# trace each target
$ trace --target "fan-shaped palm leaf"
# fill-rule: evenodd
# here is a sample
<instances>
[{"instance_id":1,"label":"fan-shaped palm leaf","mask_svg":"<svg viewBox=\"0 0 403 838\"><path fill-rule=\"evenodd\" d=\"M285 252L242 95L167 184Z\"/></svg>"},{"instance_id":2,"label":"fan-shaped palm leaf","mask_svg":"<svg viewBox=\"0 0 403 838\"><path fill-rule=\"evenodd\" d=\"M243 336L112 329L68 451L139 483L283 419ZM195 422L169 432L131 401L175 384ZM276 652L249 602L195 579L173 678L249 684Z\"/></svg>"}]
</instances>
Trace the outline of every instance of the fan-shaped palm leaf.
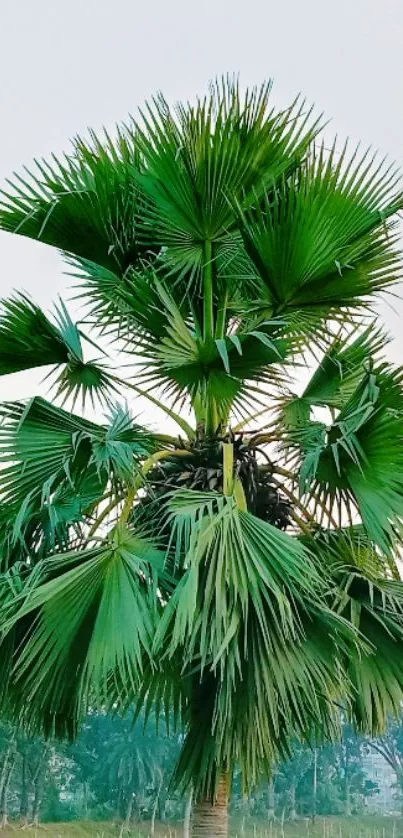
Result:
<instances>
[{"instance_id":1,"label":"fan-shaped palm leaf","mask_svg":"<svg viewBox=\"0 0 403 838\"><path fill-rule=\"evenodd\" d=\"M62 367L57 379L57 394L66 397L72 395L74 403L81 393L83 405L88 395L94 403L94 396L103 397L116 387L104 366L94 361L84 362L81 334L71 319L63 303L56 309L57 315L55 325L50 321L38 306L22 294L2 302L3 311L0 317L0 375L2 375L43 366Z\"/></svg>"},{"instance_id":2,"label":"fan-shaped palm leaf","mask_svg":"<svg viewBox=\"0 0 403 838\"><path fill-rule=\"evenodd\" d=\"M349 507L353 501L370 536L382 550L389 550L394 538L394 528L399 525L402 512L403 465L402 432L403 405L400 374L392 376L385 365L372 372L363 372L362 380L330 426L309 418L309 395L290 407L295 413L286 412L289 442L300 447L301 453L300 480L302 492L317 492L331 509L338 497Z\"/></svg>"},{"instance_id":3,"label":"fan-shaped palm leaf","mask_svg":"<svg viewBox=\"0 0 403 838\"><path fill-rule=\"evenodd\" d=\"M389 716L400 712L403 678L401 664L401 645L403 637L403 583L390 577L396 574L397 567L391 566L389 556L383 556L368 538L362 528L356 527L321 535L311 542L310 546L327 566L336 582L336 598L332 606L355 626L368 646L365 655L351 656L346 660L348 676L352 686L349 709L352 720L358 729L374 736L385 729Z\"/></svg>"},{"instance_id":4,"label":"fan-shaped palm leaf","mask_svg":"<svg viewBox=\"0 0 403 838\"><path fill-rule=\"evenodd\" d=\"M34 727L45 711L49 725L53 717L56 724L71 723L80 716L90 692L101 701L127 703L127 694L134 698L144 659L150 656L157 607L156 588L147 582L150 578L150 567L155 572L161 564L161 557L152 545L134 536L125 528L116 530L108 543L92 550L70 553L35 566L33 583L28 575L20 592L10 594L3 605L3 638L16 627L18 634L26 634L24 645L15 651L10 686L19 713ZM21 704L17 698L21 682L23 686Z\"/></svg>"},{"instance_id":5,"label":"fan-shaped palm leaf","mask_svg":"<svg viewBox=\"0 0 403 838\"><path fill-rule=\"evenodd\" d=\"M242 228L246 249L261 278L262 309L270 307L277 313L287 308L321 307L325 313L335 308L361 305L374 291L388 287L399 279L401 269L400 254L395 248L397 238L389 235L390 228L388 220L402 205L402 195L398 172L386 173L365 156L356 163L356 153L350 160L346 160L346 149L336 164L334 150L327 156L323 147L319 154L315 154L290 178L284 180L272 197L268 196L262 207L254 208L244 219Z\"/></svg>"},{"instance_id":6,"label":"fan-shaped palm leaf","mask_svg":"<svg viewBox=\"0 0 403 838\"><path fill-rule=\"evenodd\" d=\"M249 91L242 97L237 83L230 82L211 89L211 94L193 108L180 106L174 114L162 96L141 114L144 127L138 124L134 128L134 140L143 158L144 170L139 176L140 185L150 199L147 210L149 216L152 239L171 246L179 263L192 270L201 268L206 258L205 241L228 247L228 233L234 226L234 212L230 202L235 196L247 204L255 198L254 191L257 187L261 194L302 159L317 129L317 122L309 126L310 114L304 114L304 104L295 104L281 114L267 111L271 84L264 85L258 90Z\"/></svg>"},{"instance_id":7,"label":"fan-shaped palm leaf","mask_svg":"<svg viewBox=\"0 0 403 838\"><path fill-rule=\"evenodd\" d=\"M337 699L342 692L342 665L335 666L335 655L357 642L354 632L325 606L327 587L310 556L298 541L248 513L239 511L233 499L221 495L186 491L174 493L170 505L173 522L172 547L184 563L185 573L162 614L155 640L157 651L162 648L169 657L181 650L183 679L198 667L201 681L197 710L199 725L204 721L211 734L201 740L191 728L179 771L184 771L185 782L198 783L198 775L207 784L198 790L205 791L219 764L233 765L239 759L248 777L254 778L286 749L292 732L307 735L309 730L329 734L337 729ZM195 768L204 761L207 769L200 774ZM242 747L246 733L250 747Z\"/></svg>"},{"instance_id":8,"label":"fan-shaped palm leaf","mask_svg":"<svg viewBox=\"0 0 403 838\"><path fill-rule=\"evenodd\" d=\"M3 192L0 213L2 228L45 242L75 256L95 261L105 267L123 272L129 264L135 263L139 252L136 234L137 208L135 198L135 186L133 172L138 159L132 142L121 133L117 142L112 142L106 134L104 144L92 133L92 142L89 146L79 139L75 141L73 153L59 160L54 156L52 162L36 161L32 171L26 171L24 177L16 175L14 181L9 183L11 192Z\"/></svg>"},{"instance_id":9,"label":"fan-shaped palm leaf","mask_svg":"<svg viewBox=\"0 0 403 838\"><path fill-rule=\"evenodd\" d=\"M65 411L40 398L36 398L25 404L16 402L2 405L3 424L0 428L0 449L3 463L1 497L14 511L14 539L27 534L27 526L32 536L36 533L35 544L47 531L51 542L57 532L58 525L62 525L61 536L65 538L65 525L83 520L85 513L104 499L108 483L115 492L119 485L132 485L138 476L141 462L156 450L152 435L134 423L128 411L118 406L112 410L109 425L102 426Z\"/></svg>"}]
</instances>

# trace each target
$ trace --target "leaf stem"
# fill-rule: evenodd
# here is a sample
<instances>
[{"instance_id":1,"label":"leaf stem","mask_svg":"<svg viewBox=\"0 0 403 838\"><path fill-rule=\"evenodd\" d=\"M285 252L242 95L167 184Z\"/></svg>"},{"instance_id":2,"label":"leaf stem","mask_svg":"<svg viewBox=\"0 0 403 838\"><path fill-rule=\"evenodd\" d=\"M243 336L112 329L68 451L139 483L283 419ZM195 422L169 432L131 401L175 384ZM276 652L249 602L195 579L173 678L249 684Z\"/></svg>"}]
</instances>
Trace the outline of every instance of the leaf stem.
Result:
<instances>
[{"instance_id":1,"label":"leaf stem","mask_svg":"<svg viewBox=\"0 0 403 838\"><path fill-rule=\"evenodd\" d=\"M210 240L206 240L204 244L203 299L203 337L204 341L214 337L214 321L213 298L213 277L212 254L212 244Z\"/></svg>"},{"instance_id":2,"label":"leaf stem","mask_svg":"<svg viewBox=\"0 0 403 838\"><path fill-rule=\"evenodd\" d=\"M211 436L216 433L218 426L218 420L217 407L215 397L211 393L207 393L206 403L205 420L205 428L207 436Z\"/></svg>"},{"instance_id":3,"label":"leaf stem","mask_svg":"<svg viewBox=\"0 0 403 838\"><path fill-rule=\"evenodd\" d=\"M309 525L305 522L303 520L295 511L296 510L290 509L290 515L293 520L304 534L310 536L312 535L312 531Z\"/></svg>"},{"instance_id":4,"label":"leaf stem","mask_svg":"<svg viewBox=\"0 0 403 838\"><path fill-rule=\"evenodd\" d=\"M136 485L130 487L123 505L122 511L119 517L119 523L124 526L127 522L137 493Z\"/></svg>"},{"instance_id":5,"label":"leaf stem","mask_svg":"<svg viewBox=\"0 0 403 838\"><path fill-rule=\"evenodd\" d=\"M232 495L234 487L234 449L232 443L223 443L223 494L227 496Z\"/></svg>"},{"instance_id":6,"label":"leaf stem","mask_svg":"<svg viewBox=\"0 0 403 838\"><path fill-rule=\"evenodd\" d=\"M215 331L217 339L222 339L225 335L226 324L227 310L228 296L228 292L226 289L225 294L217 313L216 329Z\"/></svg>"},{"instance_id":7,"label":"leaf stem","mask_svg":"<svg viewBox=\"0 0 403 838\"><path fill-rule=\"evenodd\" d=\"M178 449L176 450L165 450L157 451L144 462L140 472L133 485L128 491L119 520L119 522L125 524L127 521L134 503L134 501L139 490L142 486L146 476L158 462L169 457L174 456L184 457L189 455L189 451L185 449Z\"/></svg>"},{"instance_id":8,"label":"leaf stem","mask_svg":"<svg viewBox=\"0 0 403 838\"><path fill-rule=\"evenodd\" d=\"M137 494L144 482L144 478L155 465L162 460L172 456L184 457L189 455L189 451L185 449L177 449L175 450L165 450L157 451L144 462L140 472L133 484L129 489L124 502L121 513L119 517L119 522L125 524L127 522ZM123 497L114 496L107 506L100 514L93 523L89 531L86 541L87 544L93 538L96 531L108 515L123 499Z\"/></svg>"},{"instance_id":9,"label":"leaf stem","mask_svg":"<svg viewBox=\"0 0 403 838\"><path fill-rule=\"evenodd\" d=\"M312 526L317 526L317 523L314 517L308 510L295 494L289 488L279 481L272 475L271 478L271 482L281 491L286 495L293 505L297 507L302 513L308 521Z\"/></svg>"},{"instance_id":10,"label":"leaf stem","mask_svg":"<svg viewBox=\"0 0 403 838\"><path fill-rule=\"evenodd\" d=\"M87 545L91 541L96 531L105 519L113 510L120 502L124 498L114 495L111 500L98 516L93 523L88 533L86 540Z\"/></svg>"},{"instance_id":11,"label":"leaf stem","mask_svg":"<svg viewBox=\"0 0 403 838\"><path fill-rule=\"evenodd\" d=\"M143 390L136 385L130 382L115 378L114 380L124 387L127 387L133 390L139 395L147 399L152 403L163 411L167 415L174 420L190 440L195 439L196 434L194 430L186 420L151 394Z\"/></svg>"},{"instance_id":12,"label":"leaf stem","mask_svg":"<svg viewBox=\"0 0 403 838\"><path fill-rule=\"evenodd\" d=\"M210 240L206 240L204 244L203 300L203 339L205 343L214 339L214 305L213 282L212 243ZM218 425L217 405L215 397L210 394L207 384L205 412L205 429L207 435L212 435L216 432Z\"/></svg>"}]
</instances>

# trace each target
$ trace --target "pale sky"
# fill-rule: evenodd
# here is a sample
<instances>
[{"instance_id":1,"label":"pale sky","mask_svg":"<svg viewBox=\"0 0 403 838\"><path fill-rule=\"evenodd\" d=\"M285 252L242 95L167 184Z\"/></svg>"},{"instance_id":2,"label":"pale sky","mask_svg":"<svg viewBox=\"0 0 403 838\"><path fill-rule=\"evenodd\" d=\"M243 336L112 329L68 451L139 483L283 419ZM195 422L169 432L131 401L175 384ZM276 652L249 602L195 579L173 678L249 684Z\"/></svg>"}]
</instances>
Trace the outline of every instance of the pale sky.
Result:
<instances>
[{"instance_id":1,"label":"pale sky","mask_svg":"<svg viewBox=\"0 0 403 838\"><path fill-rule=\"evenodd\" d=\"M242 84L260 83L269 77L274 79L273 103L285 106L299 91L331 120L330 130L344 140L347 136L378 149L403 167L403 0L249 0L155 0L147 3L131 0L0 0L0 182L34 158L69 149L69 139L89 126L99 130L123 120L159 88L169 100L192 98L204 92L211 77L225 73L239 72ZM46 246L0 232L1 297L7 296L15 289L23 289L47 308L60 292L68 297L69 279L63 275L63 264L58 254ZM37 392L43 372L0 378L0 400L28 396ZM400 363L403 352L402 326L403 302L395 302L395 313L385 307L381 310L394 337L393 358Z\"/></svg>"}]
</instances>

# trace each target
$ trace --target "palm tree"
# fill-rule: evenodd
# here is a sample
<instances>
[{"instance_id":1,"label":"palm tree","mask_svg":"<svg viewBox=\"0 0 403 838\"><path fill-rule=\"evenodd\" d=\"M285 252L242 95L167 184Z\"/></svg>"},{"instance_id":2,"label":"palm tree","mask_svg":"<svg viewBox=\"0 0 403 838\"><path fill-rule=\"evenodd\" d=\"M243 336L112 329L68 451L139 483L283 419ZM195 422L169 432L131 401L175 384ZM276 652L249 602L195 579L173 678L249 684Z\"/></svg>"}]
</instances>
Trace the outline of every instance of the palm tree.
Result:
<instances>
[{"instance_id":1,"label":"palm tree","mask_svg":"<svg viewBox=\"0 0 403 838\"><path fill-rule=\"evenodd\" d=\"M402 273L395 226L403 196L398 173L366 153L326 147L320 139L321 123L299 100L280 113L269 109L270 84L241 95L236 82L218 82L204 99L172 109L161 96L112 138L76 139L71 155L37 164L31 173L15 177L1 203L0 227L58 248L66 258L85 310L76 325L62 302L50 316L21 294L3 302L0 330L0 374L43 366L53 368L53 398L1 404L1 710L30 730L74 736L89 704L124 711L133 706L173 717L186 733L173 782L195 793L193 836L227 836L227 804L234 764L240 768L246 790L290 750L292 739L314 742L338 736L341 709L358 729L373 733L384 728L388 714L397 712L403 696L403 591L397 566L403 515L403 373L385 361L386 336L374 323L373 305L378 294L392 288ZM140 397L146 397L178 431L147 429L135 419Z\"/></svg>"}]
</instances>

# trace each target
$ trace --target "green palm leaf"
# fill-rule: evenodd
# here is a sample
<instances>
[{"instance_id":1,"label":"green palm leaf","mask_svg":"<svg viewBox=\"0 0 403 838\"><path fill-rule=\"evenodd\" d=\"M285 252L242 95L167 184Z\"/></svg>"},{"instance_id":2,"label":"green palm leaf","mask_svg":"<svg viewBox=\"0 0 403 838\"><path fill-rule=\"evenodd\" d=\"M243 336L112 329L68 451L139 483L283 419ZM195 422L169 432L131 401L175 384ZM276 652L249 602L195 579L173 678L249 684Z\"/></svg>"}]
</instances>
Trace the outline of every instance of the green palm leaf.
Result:
<instances>
[{"instance_id":1,"label":"green palm leaf","mask_svg":"<svg viewBox=\"0 0 403 838\"><path fill-rule=\"evenodd\" d=\"M203 415L197 413L198 407L205 398L212 400L216 405L218 420L225 423L231 410L241 393L250 393L252 401L255 382L269 385L276 381L278 374L276 367L285 359L291 346L286 324L281 319L254 323L242 323L220 338L202 337L198 322L185 295L179 306L167 279L163 285L160 275L151 266L144 266L144 270L127 272L123 283L116 275L87 263L87 283L92 290L91 316L106 318L113 333L118 334L126 353L135 359L134 380L143 387L163 389L164 394L174 402L187 397L195 410L198 421L203 421Z\"/></svg>"},{"instance_id":2,"label":"green palm leaf","mask_svg":"<svg viewBox=\"0 0 403 838\"><path fill-rule=\"evenodd\" d=\"M246 249L261 278L262 308L270 306L277 312L288 308L321 308L324 313L340 308L361 305L375 292L397 282L401 274L400 253L395 249L396 237L389 235L391 227L388 220L401 207L402 195L398 172L384 172L366 156L357 162L355 153L350 160L346 160L346 149L336 164L334 149L329 156L323 148L290 178L284 179L272 198L268 197L264 204L243 217L243 233Z\"/></svg>"},{"instance_id":3,"label":"green palm leaf","mask_svg":"<svg viewBox=\"0 0 403 838\"><path fill-rule=\"evenodd\" d=\"M44 242L75 256L91 260L107 268L123 272L128 265L135 262L143 248L136 243L136 224L137 212L133 171L136 164L137 156L131 140L120 134L117 143L113 143L106 134L104 144L92 133L92 142L87 146L81 139L74 143L74 153L59 160L54 157L51 163L36 160L33 172L27 171L23 177L16 175L14 181L9 184L11 192L3 192L0 207L0 224L2 228Z\"/></svg>"},{"instance_id":4,"label":"green palm leaf","mask_svg":"<svg viewBox=\"0 0 403 838\"><path fill-rule=\"evenodd\" d=\"M144 170L137 177L140 187L150 200L146 210L152 239L169 246L178 263L192 271L201 269L204 261L204 244L206 240L218 243L218 251L228 249L228 232L236 225L232 202L235 197L247 204L254 200L256 189L261 194L302 159L317 130L317 122L309 126L311 113L304 114L304 104L295 104L279 115L268 111L270 84L248 91L242 99L237 83L228 82L216 85L211 94L192 108L179 106L174 114L161 96L141 114L143 123L134 125L134 140L143 158Z\"/></svg>"},{"instance_id":5,"label":"green palm leaf","mask_svg":"<svg viewBox=\"0 0 403 838\"><path fill-rule=\"evenodd\" d=\"M155 443L151 435L133 421L128 411L118 406L112 410L109 425L102 426L65 411L40 398L36 398L25 404L16 402L1 405L3 424L0 428L0 450L3 463L1 493L4 502L11 504L15 512L14 528L16 538L29 525L34 522L53 533L59 524L83 520L85 513L104 498L109 482L115 491L119 485L132 485L137 479L141 462L155 450Z\"/></svg>"},{"instance_id":6,"label":"green palm leaf","mask_svg":"<svg viewBox=\"0 0 403 838\"><path fill-rule=\"evenodd\" d=\"M81 334L71 319L63 302L56 310L57 315L55 325L50 321L38 306L22 294L2 302L3 311L0 317L0 375L3 375L43 366L63 367L56 380L56 392L66 398L73 395L73 405L81 394L83 405L88 394L94 404L94 397L103 397L116 388L105 368L97 362L84 362Z\"/></svg>"},{"instance_id":7,"label":"green palm leaf","mask_svg":"<svg viewBox=\"0 0 403 838\"><path fill-rule=\"evenodd\" d=\"M150 657L157 606L156 594L153 586L146 583L151 571L161 564L161 558L153 546L123 528L115 531L108 544L98 548L66 555L47 562L43 571L39 564L34 571L36 584L27 579L20 594L8 597L3 605L3 634L5 638L16 628L19 633L28 631L24 646L15 651L9 689L14 695L15 708L29 726L36 727L45 715L48 725L75 724L80 718L89 696L100 702L127 704L127 695L135 696L144 660ZM21 686L21 705L18 698Z\"/></svg>"},{"instance_id":8,"label":"green palm leaf","mask_svg":"<svg viewBox=\"0 0 403 838\"><path fill-rule=\"evenodd\" d=\"M348 676L352 686L348 708L352 721L359 730L374 736L386 729L389 716L400 712L403 678L401 663L401 645L403 638L403 585L396 565L391 564L389 556L382 553L368 537L363 527L357 526L318 535L309 545L327 567L336 583L335 598L332 607L358 629L366 645L366 654L348 656L346 663Z\"/></svg>"},{"instance_id":9,"label":"green palm leaf","mask_svg":"<svg viewBox=\"0 0 403 838\"><path fill-rule=\"evenodd\" d=\"M399 582L385 581L367 574L362 570L356 570L355 573L346 574L341 585L342 597L345 603L346 613L354 621L369 647L369 653L361 660L353 657L349 662L348 669L353 686L351 710L352 718L359 729L371 735L376 735L383 732L387 726L389 715L397 715L400 711L403 680L401 665L401 645L403 638L403 584Z\"/></svg>"},{"instance_id":10,"label":"green palm leaf","mask_svg":"<svg viewBox=\"0 0 403 838\"><path fill-rule=\"evenodd\" d=\"M316 369L304 391L301 398L311 406L322 406L340 409L344 407L366 375L369 368L379 357L379 353L386 347L387 340L383 334L372 325L368 327L351 342L349 334L344 338L336 338Z\"/></svg>"},{"instance_id":11,"label":"green palm leaf","mask_svg":"<svg viewBox=\"0 0 403 838\"><path fill-rule=\"evenodd\" d=\"M81 350L79 335L71 329L69 334L63 333L49 321L40 308L22 294L2 302L3 311L0 320L0 374L7 374L35 367L67 363L70 355L77 355L77 350Z\"/></svg>"},{"instance_id":12,"label":"green palm leaf","mask_svg":"<svg viewBox=\"0 0 403 838\"><path fill-rule=\"evenodd\" d=\"M164 610L156 634L156 651L163 649L169 658L181 650L183 678L196 667L200 668L201 696L197 709L198 725L204 722L211 733L202 739L191 726L177 775L184 784L201 782L200 793L208 787L218 764L232 765L240 759L247 776L255 779L280 754L284 755L291 734L335 734L338 723L337 698L346 693L342 670L334 666L335 656L358 641L354 632L325 605L326 581L320 578L314 562L298 541L248 513L238 511L233 499L214 494L181 491L174 494L170 503L173 524L172 547L183 563L185 572ZM242 747L246 734L250 748ZM203 772L198 767L205 762Z\"/></svg>"},{"instance_id":13,"label":"green palm leaf","mask_svg":"<svg viewBox=\"0 0 403 838\"><path fill-rule=\"evenodd\" d=\"M381 365L378 370L364 374L361 382L330 426L309 418L309 399L294 403L293 414L288 413L288 442L300 448L301 462L299 474L302 493L318 492L331 509L337 500L349 506L355 505L370 536L384 551L389 552L394 541L395 528L399 526L402 513L403 490L402 407L401 374L391 376L387 366Z\"/></svg>"}]
</instances>

